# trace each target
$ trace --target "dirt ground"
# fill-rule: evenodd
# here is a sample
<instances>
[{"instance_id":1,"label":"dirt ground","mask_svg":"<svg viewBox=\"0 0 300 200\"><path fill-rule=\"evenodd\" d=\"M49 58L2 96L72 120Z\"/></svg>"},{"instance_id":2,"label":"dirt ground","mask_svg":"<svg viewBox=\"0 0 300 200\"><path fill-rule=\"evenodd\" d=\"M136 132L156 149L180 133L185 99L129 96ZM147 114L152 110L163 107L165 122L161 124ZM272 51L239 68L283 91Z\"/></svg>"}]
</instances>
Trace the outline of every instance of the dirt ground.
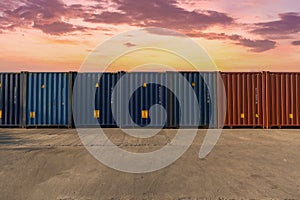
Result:
<instances>
[{"instance_id":1,"label":"dirt ground","mask_svg":"<svg viewBox=\"0 0 300 200\"><path fill-rule=\"evenodd\" d=\"M300 199L300 130L272 130L242 129L224 130L217 144L209 155L203 160L198 158L199 150L205 135L205 130L199 130L194 142L181 158L169 166L158 171L142 174L133 174L116 171L100 163L83 147L75 129L0 129L0 199L26 199L30 200L51 199L69 200L74 199L178 199L280 199ZM122 134L119 129L105 129L107 136L121 148L134 152L151 151L162 147L169 142L176 133L176 130L164 130L156 136L146 139L138 139Z\"/></svg>"}]
</instances>

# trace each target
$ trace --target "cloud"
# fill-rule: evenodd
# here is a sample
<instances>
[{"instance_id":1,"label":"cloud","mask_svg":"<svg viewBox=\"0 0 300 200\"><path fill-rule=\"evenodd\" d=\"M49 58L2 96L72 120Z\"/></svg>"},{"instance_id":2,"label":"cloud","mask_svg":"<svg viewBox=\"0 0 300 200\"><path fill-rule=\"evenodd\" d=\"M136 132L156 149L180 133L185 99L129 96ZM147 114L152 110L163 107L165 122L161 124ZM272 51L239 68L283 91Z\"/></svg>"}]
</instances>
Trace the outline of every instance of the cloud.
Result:
<instances>
[{"instance_id":1,"label":"cloud","mask_svg":"<svg viewBox=\"0 0 300 200\"><path fill-rule=\"evenodd\" d=\"M14 9L10 10L6 10L5 13L8 17L13 18L17 18L21 21L48 21L58 20L63 15L67 12L67 8L65 6L61 1L57 0L45 1L47 0L25 0L22 5Z\"/></svg>"},{"instance_id":2,"label":"cloud","mask_svg":"<svg viewBox=\"0 0 300 200\"><path fill-rule=\"evenodd\" d=\"M1 2L0 14L0 31L11 31L20 28L38 29L47 34L56 35L69 34L75 31L82 31L94 29L83 25L77 26L69 22L70 19L80 19L93 24L111 24L113 25L124 24L132 26L145 27L154 26L159 27L163 27L180 31L188 29L193 30L202 30L215 25L229 25L234 23L234 19L224 13L208 10L189 11L178 6L176 0L154 0L150 1L146 0L123 0L101 1L89 1L94 4L85 5L77 4L66 5L62 0L20 0L9 3ZM109 8L104 9L104 5L109 5Z\"/></svg>"},{"instance_id":3,"label":"cloud","mask_svg":"<svg viewBox=\"0 0 300 200\"><path fill-rule=\"evenodd\" d=\"M270 50L275 48L276 46L276 42L271 40L266 39L264 40L254 40L246 38L240 35L235 34L231 35L228 35L224 33L206 33L199 31L192 31L190 32L186 32L185 34L190 37L199 38L204 38L208 40L228 40L233 41L234 44L246 47L250 49L250 51L255 52L262 52ZM174 32L165 31L164 29L147 29L148 32L153 34L162 35L167 35L181 37L185 35L183 35L174 33Z\"/></svg>"},{"instance_id":4,"label":"cloud","mask_svg":"<svg viewBox=\"0 0 300 200\"><path fill-rule=\"evenodd\" d=\"M49 1L45 0L23 0L8 4L2 4L3 7L1 9L2 16L0 19L1 27L0 25L0 30L5 31L9 31L14 30L17 28L33 28L38 29L48 34L59 35L79 30L85 31L84 27L71 24L62 20L65 19L77 18L84 15L83 10L85 9L80 5L76 4L67 6L60 0L53 0Z\"/></svg>"},{"instance_id":5,"label":"cloud","mask_svg":"<svg viewBox=\"0 0 300 200\"><path fill-rule=\"evenodd\" d=\"M127 42L123 44L127 47L132 47L137 45L129 42Z\"/></svg>"},{"instance_id":6,"label":"cloud","mask_svg":"<svg viewBox=\"0 0 300 200\"><path fill-rule=\"evenodd\" d=\"M88 15L84 20L88 22L101 23L124 24L142 27L147 27L151 26L162 27L178 30L189 29L204 29L211 26L216 25L228 25L234 23L234 19L227 15L227 14L215 11L204 10L202 11L189 11L176 5L177 2L174 0L138 0L140 1L132 0L112 0L117 6L115 11L107 11L97 14Z\"/></svg>"},{"instance_id":7,"label":"cloud","mask_svg":"<svg viewBox=\"0 0 300 200\"><path fill-rule=\"evenodd\" d=\"M151 1L147 0L112 0L117 5L115 11L106 11L99 14L94 14L87 17L84 21L95 23L127 24L129 25L141 27L162 27L179 31L180 32L192 37L203 37L212 40L230 40L234 42L234 44L249 48L253 52L263 52L275 48L276 42L269 40L251 40L238 35L227 35L224 33L213 33L207 34L200 32L214 25L232 25L235 23L234 19L227 15L227 14L215 11L205 10L189 11L178 6L177 1L173 0L155 0ZM166 35L175 34L159 29L149 29L153 34Z\"/></svg>"},{"instance_id":8,"label":"cloud","mask_svg":"<svg viewBox=\"0 0 300 200\"><path fill-rule=\"evenodd\" d=\"M300 46L300 40L296 41L294 41L293 40L292 45L299 46Z\"/></svg>"},{"instance_id":9,"label":"cloud","mask_svg":"<svg viewBox=\"0 0 300 200\"><path fill-rule=\"evenodd\" d=\"M252 40L244 38L238 39L238 42L235 44L247 47L249 47L252 52L263 52L268 50L273 49L276 47L276 43L275 41L267 40Z\"/></svg>"},{"instance_id":10,"label":"cloud","mask_svg":"<svg viewBox=\"0 0 300 200\"><path fill-rule=\"evenodd\" d=\"M89 34L88 30L103 31L104 34L110 35L111 31L105 30L101 27L97 27L98 24L115 25L122 24L139 27L162 27L175 30L192 37L202 37L211 40L230 40L235 44L249 48L252 52L263 52L272 49L276 47L276 42L270 39L274 38L285 37L289 34L299 33L300 29L300 18L299 13L284 13L279 15L280 19L276 21L257 23L251 33L261 34L263 39L259 40L255 40L238 35L228 35L224 33L203 33L206 29L216 26L225 26L229 27L236 24L234 19L225 13L209 10L188 10L180 6L176 0L108 0L92 0L83 5L79 4L66 5L62 0L20 0L9 3L0 2L0 32L11 31L20 28L37 29L49 35L72 35L79 32ZM83 23L77 25L70 22L70 19L78 19L89 23L89 27ZM169 35L171 33L161 31L157 34ZM124 46L130 46L131 44L125 42Z\"/></svg>"},{"instance_id":11,"label":"cloud","mask_svg":"<svg viewBox=\"0 0 300 200\"><path fill-rule=\"evenodd\" d=\"M261 35L270 36L285 36L289 34L296 34L300 32L300 17L299 13L289 12L291 13L285 13L279 14L280 20L273 21L260 23L255 23L256 28L251 32L253 33Z\"/></svg>"},{"instance_id":12,"label":"cloud","mask_svg":"<svg viewBox=\"0 0 300 200\"><path fill-rule=\"evenodd\" d=\"M242 36L236 34L230 35L228 35L224 33L209 33L196 32L187 34L188 35L191 37L195 37L204 38L210 40L230 40L234 42L234 44L246 47L250 49L250 51L255 52L262 52L270 50L275 48L276 47L276 43L275 41L264 39L266 40L254 40L246 38Z\"/></svg>"},{"instance_id":13,"label":"cloud","mask_svg":"<svg viewBox=\"0 0 300 200\"><path fill-rule=\"evenodd\" d=\"M88 46L91 45L90 41L86 40L80 40L80 41L76 39L64 39L60 37L44 36L43 35L41 42L41 43L48 44L61 45L66 46L64 45L76 46L81 45L83 44Z\"/></svg>"},{"instance_id":14,"label":"cloud","mask_svg":"<svg viewBox=\"0 0 300 200\"><path fill-rule=\"evenodd\" d=\"M64 39L45 39L46 42L50 44L55 44L70 45L79 45L80 43L79 41Z\"/></svg>"},{"instance_id":15,"label":"cloud","mask_svg":"<svg viewBox=\"0 0 300 200\"><path fill-rule=\"evenodd\" d=\"M152 34L159 35L170 36L181 37L185 37L183 33L181 33L167 29L163 28L150 28L146 29L147 32ZM183 32L182 30L181 32Z\"/></svg>"},{"instance_id":16,"label":"cloud","mask_svg":"<svg viewBox=\"0 0 300 200\"><path fill-rule=\"evenodd\" d=\"M53 35L61 35L66 33L73 32L78 30L82 31L86 29L84 27L76 26L75 26L72 24L64 22L52 22L54 23L46 24L34 24L33 27L41 30L45 33Z\"/></svg>"},{"instance_id":17,"label":"cloud","mask_svg":"<svg viewBox=\"0 0 300 200\"><path fill-rule=\"evenodd\" d=\"M89 17L85 19L86 22L99 23L116 24L122 24L130 22L130 19L124 14L116 12L110 12L106 11L99 14L94 14L87 16Z\"/></svg>"}]
</instances>

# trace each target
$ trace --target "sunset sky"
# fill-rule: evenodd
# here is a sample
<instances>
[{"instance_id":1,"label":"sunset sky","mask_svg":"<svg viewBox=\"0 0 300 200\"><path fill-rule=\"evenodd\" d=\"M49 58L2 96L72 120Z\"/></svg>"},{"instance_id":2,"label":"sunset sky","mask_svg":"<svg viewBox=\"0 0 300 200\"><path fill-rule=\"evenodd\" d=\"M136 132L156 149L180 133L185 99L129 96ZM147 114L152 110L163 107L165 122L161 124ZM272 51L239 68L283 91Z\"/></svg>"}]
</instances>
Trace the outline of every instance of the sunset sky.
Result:
<instances>
[{"instance_id":1,"label":"sunset sky","mask_svg":"<svg viewBox=\"0 0 300 200\"><path fill-rule=\"evenodd\" d=\"M13 1L0 1L0 71L63 71L78 70L87 55L100 44L113 36L123 32L146 27L159 27L173 30L189 36L205 49L221 71L254 71L261 70L284 71L300 71L300 0L237 0L233 1L219 0L86 0L19 0ZM122 70L126 70L142 56L134 55L125 59L120 59L115 68ZM184 64L173 59L170 65L181 70L185 69ZM138 45L125 40L120 41L124 48L131 48ZM175 37L171 35L165 37Z\"/></svg>"}]
</instances>

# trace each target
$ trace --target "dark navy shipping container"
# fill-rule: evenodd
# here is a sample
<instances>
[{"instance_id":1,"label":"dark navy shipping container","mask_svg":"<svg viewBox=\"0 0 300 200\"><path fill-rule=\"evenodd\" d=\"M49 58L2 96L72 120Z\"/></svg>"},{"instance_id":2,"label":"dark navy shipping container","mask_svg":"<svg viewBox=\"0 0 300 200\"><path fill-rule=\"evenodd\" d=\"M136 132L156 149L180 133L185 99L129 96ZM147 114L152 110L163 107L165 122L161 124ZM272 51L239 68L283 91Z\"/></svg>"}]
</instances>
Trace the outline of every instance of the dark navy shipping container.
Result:
<instances>
[{"instance_id":1,"label":"dark navy shipping container","mask_svg":"<svg viewBox=\"0 0 300 200\"><path fill-rule=\"evenodd\" d=\"M166 73L148 72L130 72L123 75L119 83L119 87L116 90L115 97L118 101L116 107L114 107L118 122L119 127L126 128L140 127L147 128L160 128L169 126L169 110L168 103L169 89L168 91L169 84L168 79Z\"/></svg>"},{"instance_id":2,"label":"dark navy shipping container","mask_svg":"<svg viewBox=\"0 0 300 200\"><path fill-rule=\"evenodd\" d=\"M135 72L125 73L122 72L118 73L78 73L73 90L73 118L77 127L92 127L103 126L127 128L143 127L152 128L159 128L163 127L167 128L178 127L217 127L217 112L216 93L217 89L216 78L216 72L206 72L202 73L196 72L167 72L163 73L155 72ZM187 85L183 85L185 81ZM209 85L210 91L207 85Z\"/></svg>"},{"instance_id":3,"label":"dark navy shipping container","mask_svg":"<svg viewBox=\"0 0 300 200\"><path fill-rule=\"evenodd\" d=\"M22 77L20 73L0 73L0 126L5 127L5 126L12 127L14 126L19 127L21 126L22 116L22 91L23 87L22 82Z\"/></svg>"},{"instance_id":4,"label":"dark navy shipping container","mask_svg":"<svg viewBox=\"0 0 300 200\"><path fill-rule=\"evenodd\" d=\"M115 85L119 79L122 73L77 73L76 78L73 90L73 116L76 127L95 127L99 126L108 127L115 127L117 126L112 113L112 106L114 106L114 100L112 97L112 93Z\"/></svg>"},{"instance_id":5,"label":"dark navy shipping container","mask_svg":"<svg viewBox=\"0 0 300 200\"><path fill-rule=\"evenodd\" d=\"M169 78L172 86L172 90L179 91L176 98L174 95L169 101L170 107L170 114L171 118L170 127L206 127L217 128L218 124L218 114L217 91L217 72L169 72ZM187 82L192 89L184 85L184 80L179 77L184 77ZM178 96L182 98L181 103L175 102L178 100ZM193 97L196 98L196 103L193 98Z\"/></svg>"},{"instance_id":6,"label":"dark navy shipping container","mask_svg":"<svg viewBox=\"0 0 300 200\"><path fill-rule=\"evenodd\" d=\"M23 118L24 122L23 122L26 127L51 126L56 126L71 127L72 121L71 105L72 77L72 73L64 72L66 73L39 73L23 72L26 88L24 91L24 104L26 107Z\"/></svg>"}]
</instances>

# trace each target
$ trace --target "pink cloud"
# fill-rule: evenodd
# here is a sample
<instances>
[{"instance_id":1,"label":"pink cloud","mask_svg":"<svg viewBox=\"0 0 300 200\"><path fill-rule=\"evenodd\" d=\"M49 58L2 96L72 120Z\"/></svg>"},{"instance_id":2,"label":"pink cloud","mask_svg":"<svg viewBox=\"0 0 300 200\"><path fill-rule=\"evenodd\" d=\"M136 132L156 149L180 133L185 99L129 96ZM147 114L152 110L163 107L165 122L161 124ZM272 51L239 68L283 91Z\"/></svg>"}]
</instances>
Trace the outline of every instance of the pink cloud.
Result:
<instances>
[{"instance_id":1,"label":"pink cloud","mask_svg":"<svg viewBox=\"0 0 300 200\"><path fill-rule=\"evenodd\" d=\"M220 11L210 10L189 9L181 7L178 0L123 0L101 1L96 1L92 0L84 5L80 4L66 4L60 0L21 0L8 3L6 2L0 2L0 32L12 31L18 28L37 29L49 35L62 35L87 32L89 30L94 30L103 31L96 25L103 24L117 25L122 24L138 27L146 27L153 26L167 28L175 30L193 37L202 37L211 40L229 40L237 45L246 47L255 52L263 52L272 49L276 47L276 41L273 40L292 38L288 35L300 33L300 18L299 13L284 13L279 15L280 19L272 21L253 24L255 28L251 32L262 37L259 39L252 39L247 36L247 38L237 34L231 35L223 33L204 33L202 32L217 25L223 27L225 33L230 27L238 25L236 20L228 14ZM69 19L79 19L84 22L80 25L71 23ZM247 1L247 6L252 6L258 1ZM191 0L192 5L198 3ZM109 5L109 8L104 9L105 5ZM241 29L247 29L241 25ZM189 3L189 0L184 3Z\"/></svg>"},{"instance_id":2,"label":"pink cloud","mask_svg":"<svg viewBox=\"0 0 300 200\"><path fill-rule=\"evenodd\" d=\"M268 36L278 35L279 36L285 36L289 34L296 34L300 32L300 17L299 13L281 13L283 14L279 14L280 19L278 20L266 22L259 23L255 23L256 27L252 32L258 34Z\"/></svg>"},{"instance_id":3,"label":"pink cloud","mask_svg":"<svg viewBox=\"0 0 300 200\"><path fill-rule=\"evenodd\" d=\"M211 26L216 25L229 25L234 23L234 19L224 13L209 10L197 11L189 11L182 8L175 4L178 2L174 0L138 0L140 1L132 0L112 0L117 6L114 12L107 11L97 14L88 15L84 20L88 22L103 23L122 24L121 23L132 25L135 26L146 27L153 26L162 27L179 30L180 29L204 29Z\"/></svg>"},{"instance_id":4,"label":"pink cloud","mask_svg":"<svg viewBox=\"0 0 300 200\"><path fill-rule=\"evenodd\" d=\"M293 40L292 45L296 46L300 46L300 40L296 41L294 41Z\"/></svg>"}]
</instances>

